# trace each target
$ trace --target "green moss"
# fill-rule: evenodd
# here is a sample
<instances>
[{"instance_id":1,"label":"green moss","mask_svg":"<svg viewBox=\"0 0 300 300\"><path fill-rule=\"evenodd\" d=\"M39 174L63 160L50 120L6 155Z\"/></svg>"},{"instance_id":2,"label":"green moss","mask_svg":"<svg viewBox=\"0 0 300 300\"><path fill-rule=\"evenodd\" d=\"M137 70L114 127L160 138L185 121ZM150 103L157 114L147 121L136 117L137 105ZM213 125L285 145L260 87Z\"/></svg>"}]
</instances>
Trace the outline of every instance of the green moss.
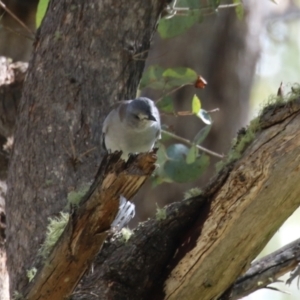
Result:
<instances>
[{"instance_id":1,"label":"green moss","mask_svg":"<svg viewBox=\"0 0 300 300\"><path fill-rule=\"evenodd\" d=\"M83 197L87 192L91 186L85 185L82 186L78 189L80 190L72 191L67 195L68 203L72 205L78 206L80 202Z\"/></svg>"},{"instance_id":2,"label":"green moss","mask_svg":"<svg viewBox=\"0 0 300 300\"><path fill-rule=\"evenodd\" d=\"M44 258L45 259L48 257L53 247L61 235L67 224L69 219L69 215L70 214L61 212L59 217L51 218L49 218L49 224L47 228L47 231L45 240L43 244L39 250L38 254Z\"/></svg>"},{"instance_id":3,"label":"green moss","mask_svg":"<svg viewBox=\"0 0 300 300\"><path fill-rule=\"evenodd\" d=\"M30 283L34 278L37 272L37 269L35 268L31 268L33 269L27 270L26 274L27 272L27 276Z\"/></svg>"},{"instance_id":4,"label":"green moss","mask_svg":"<svg viewBox=\"0 0 300 300\"><path fill-rule=\"evenodd\" d=\"M127 243L131 236L133 235L133 231L132 231L128 228L122 228L121 233L121 237L124 242Z\"/></svg>"},{"instance_id":5,"label":"green moss","mask_svg":"<svg viewBox=\"0 0 300 300\"><path fill-rule=\"evenodd\" d=\"M259 132L261 128L260 125L260 121L261 117L267 110L274 109L278 106L280 106L284 103L287 103L296 99L299 99L300 95L300 84L295 84L291 87L291 91L285 96L272 95L268 99L264 104L258 116L251 121L248 127L242 128L239 132L237 138L233 139L232 147L228 154L226 158L216 164L216 168L217 172L223 168L230 163L239 159L242 155L247 147L251 144L255 137L257 132Z\"/></svg>"},{"instance_id":6,"label":"green moss","mask_svg":"<svg viewBox=\"0 0 300 300\"><path fill-rule=\"evenodd\" d=\"M197 188L192 188L184 193L184 200L194 197L198 196L202 194L202 190L201 189L196 187Z\"/></svg>"},{"instance_id":7,"label":"green moss","mask_svg":"<svg viewBox=\"0 0 300 300\"><path fill-rule=\"evenodd\" d=\"M156 220L162 220L166 219L166 208L159 208L159 207L156 203Z\"/></svg>"},{"instance_id":8,"label":"green moss","mask_svg":"<svg viewBox=\"0 0 300 300\"><path fill-rule=\"evenodd\" d=\"M13 294L13 295L12 299L15 300L23 300L24 298L23 294L19 293L18 291L14 291Z\"/></svg>"}]
</instances>

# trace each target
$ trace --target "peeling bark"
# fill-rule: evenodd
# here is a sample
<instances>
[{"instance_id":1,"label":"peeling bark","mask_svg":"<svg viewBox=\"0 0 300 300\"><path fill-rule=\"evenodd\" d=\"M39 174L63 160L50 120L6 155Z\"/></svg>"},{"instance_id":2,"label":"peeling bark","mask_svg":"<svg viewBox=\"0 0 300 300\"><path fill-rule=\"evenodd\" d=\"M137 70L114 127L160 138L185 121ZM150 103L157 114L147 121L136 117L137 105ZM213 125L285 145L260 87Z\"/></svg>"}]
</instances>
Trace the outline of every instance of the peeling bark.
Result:
<instances>
[{"instance_id":1,"label":"peeling bark","mask_svg":"<svg viewBox=\"0 0 300 300\"><path fill-rule=\"evenodd\" d=\"M165 220L152 220L140 225L126 245L122 245L116 241L106 244L96 261L96 267L93 273L86 276L71 299L86 299L88 293L95 295L100 299L200 299L211 299L219 297L234 283L236 279L248 269L252 261L282 224L297 208L300 203L299 197L300 189L298 184L300 175L297 161L300 154L300 137L298 129L300 125L300 98L291 102L274 105L265 110L261 118L261 126L254 139L238 161L229 165L214 179L201 196L172 204L167 209L167 216Z\"/></svg>"},{"instance_id":2,"label":"peeling bark","mask_svg":"<svg viewBox=\"0 0 300 300\"><path fill-rule=\"evenodd\" d=\"M111 225L118 211L121 195L127 199L131 199L149 176L151 175L155 168L156 157L153 153L140 155L135 158L131 158L126 163L120 159L121 153L118 153L104 157L94 182L86 196L82 199L80 207L73 212L65 229L49 257L40 271L37 275L25 298L33 300L41 299L45 300L49 299L63 299L69 296L74 289L84 273L93 261L96 255L100 250L106 238Z\"/></svg>"}]
</instances>

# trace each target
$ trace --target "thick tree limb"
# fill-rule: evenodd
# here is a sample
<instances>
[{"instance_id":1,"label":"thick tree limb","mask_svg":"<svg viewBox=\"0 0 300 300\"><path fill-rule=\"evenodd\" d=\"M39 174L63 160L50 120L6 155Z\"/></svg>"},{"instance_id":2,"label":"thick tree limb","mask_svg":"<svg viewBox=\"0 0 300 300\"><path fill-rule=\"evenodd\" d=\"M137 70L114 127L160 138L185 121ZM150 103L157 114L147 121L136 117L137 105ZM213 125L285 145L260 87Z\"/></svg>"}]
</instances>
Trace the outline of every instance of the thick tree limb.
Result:
<instances>
[{"instance_id":1,"label":"thick tree limb","mask_svg":"<svg viewBox=\"0 0 300 300\"><path fill-rule=\"evenodd\" d=\"M264 130L256 134L255 139L235 165L228 178L220 190L211 198L208 216L201 227L201 235L197 238L195 247L185 255L171 272L165 286L166 299L195 299L200 295L203 300L218 297L249 265L275 232L300 204L299 193L300 194L298 165L300 140L299 128L300 100L299 100L268 108L264 114L261 125Z\"/></svg>"},{"instance_id":2,"label":"thick tree limb","mask_svg":"<svg viewBox=\"0 0 300 300\"><path fill-rule=\"evenodd\" d=\"M265 110L260 120L261 126L255 137L238 161L224 169L205 191L202 195L188 200L172 204L168 209L166 219L161 221L150 221L140 226L126 245L116 241L106 245L97 259L97 267L91 275L84 279L79 289L72 299L84 299L89 292L97 295L98 299L172 299L200 299L212 299L220 296L247 268L271 237L299 205L299 175L297 159L300 155L300 136L298 128L300 127L300 98L287 103L276 104Z\"/></svg>"},{"instance_id":3,"label":"thick tree limb","mask_svg":"<svg viewBox=\"0 0 300 300\"><path fill-rule=\"evenodd\" d=\"M120 153L104 157L97 176L93 185L83 200L81 205L72 215L62 235L44 266L37 275L34 282L25 298L31 300L44 299L63 299L69 296L82 276L96 256L106 238L112 222L118 212L120 197L123 196L127 199L131 199L145 181L152 173L155 168L156 157L154 153L140 155L135 158L131 159L126 163L120 159Z\"/></svg>"},{"instance_id":4,"label":"thick tree limb","mask_svg":"<svg viewBox=\"0 0 300 300\"><path fill-rule=\"evenodd\" d=\"M242 276L237 280L233 287L231 295L229 299L239 299L259 289L263 288L272 283L276 281L279 277L292 270L297 266L300 260L300 239L297 240L264 257L252 263L250 269Z\"/></svg>"}]
</instances>

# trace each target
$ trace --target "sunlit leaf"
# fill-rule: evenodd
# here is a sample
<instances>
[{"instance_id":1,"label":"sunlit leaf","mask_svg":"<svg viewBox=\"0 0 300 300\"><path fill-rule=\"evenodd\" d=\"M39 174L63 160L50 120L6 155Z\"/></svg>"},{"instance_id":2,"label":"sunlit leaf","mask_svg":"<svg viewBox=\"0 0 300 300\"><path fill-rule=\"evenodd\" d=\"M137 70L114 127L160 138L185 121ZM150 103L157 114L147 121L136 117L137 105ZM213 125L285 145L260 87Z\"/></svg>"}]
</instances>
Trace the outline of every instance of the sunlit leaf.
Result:
<instances>
[{"instance_id":1,"label":"sunlit leaf","mask_svg":"<svg viewBox=\"0 0 300 300\"><path fill-rule=\"evenodd\" d=\"M174 111L173 102L172 97L168 96L167 96L162 99L163 100L158 101L156 105L161 112L169 113L173 113Z\"/></svg>"},{"instance_id":2,"label":"sunlit leaf","mask_svg":"<svg viewBox=\"0 0 300 300\"><path fill-rule=\"evenodd\" d=\"M197 115L198 115L199 111L200 113L201 107L201 102L197 95L194 95L192 101L192 112Z\"/></svg>"},{"instance_id":3,"label":"sunlit leaf","mask_svg":"<svg viewBox=\"0 0 300 300\"><path fill-rule=\"evenodd\" d=\"M40 28L39 27L44 17L48 6L49 0L39 0L38 7L37 5L36 20L36 28Z\"/></svg>"},{"instance_id":4,"label":"sunlit leaf","mask_svg":"<svg viewBox=\"0 0 300 300\"><path fill-rule=\"evenodd\" d=\"M194 138L193 144L198 145L202 143L205 139L210 131L211 127L211 125L208 125L206 126L200 130Z\"/></svg>"},{"instance_id":5,"label":"sunlit leaf","mask_svg":"<svg viewBox=\"0 0 300 300\"><path fill-rule=\"evenodd\" d=\"M189 150L189 152L187 154L186 158L186 162L187 164L191 164L195 162L198 154L198 150L196 146L197 145L193 145Z\"/></svg>"},{"instance_id":6,"label":"sunlit leaf","mask_svg":"<svg viewBox=\"0 0 300 300\"><path fill-rule=\"evenodd\" d=\"M212 120L211 117L207 111L203 109L200 109L200 110L197 115L205 124L210 125L212 124Z\"/></svg>"}]
</instances>

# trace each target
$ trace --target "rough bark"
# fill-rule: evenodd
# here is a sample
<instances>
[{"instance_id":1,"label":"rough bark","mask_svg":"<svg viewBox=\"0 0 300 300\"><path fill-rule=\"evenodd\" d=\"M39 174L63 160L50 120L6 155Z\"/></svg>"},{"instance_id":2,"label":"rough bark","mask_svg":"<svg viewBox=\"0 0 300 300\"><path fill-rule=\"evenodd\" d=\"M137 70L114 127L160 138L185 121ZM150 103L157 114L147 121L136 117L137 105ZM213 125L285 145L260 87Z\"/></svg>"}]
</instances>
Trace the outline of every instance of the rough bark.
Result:
<instances>
[{"instance_id":1,"label":"rough bark","mask_svg":"<svg viewBox=\"0 0 300 300\"><path fill-rule=\"evenodd\" d=\"M110 105L119 100L133 98L144 66L144 60L133 60L133 54L146 53L160 13L164 5L164 1L153 0L140 2L123 0L118 2L104 1L52 0L36 40L20 105L15 137L15 144L8 177L7 234L8 267L10 274L10 292L22 290L27 283L25 271L35 266L35 256L44 238L49 216L54 216L66 206L66 199L69 192L79 189L90 182L95 175L100 159L100 137L103 118L107 113Z\"/></svg>"},{"instance_id":2,"label":"rough bark","mask_svg":"<svg viewBox=\"0 0 300 300\"><path fill-rule=\"evenodd\" d=\"M225 168L199 197L175 203L169 206L166 219L149 221L139 226L134 235L125 246L116 240L105 246L96 261L94 272L86 277L72 299L87 299L87 295L95 295L100 299L200 299L214 299L220 297L249 266L252 261L282 224L299 206L299 176L297 160L299 155L300 98L294 101L273 106L266 110L260 120L260 129L256 134L254 141L248 147L239 160Z\"/></svg>"},{"instance_id":3,"label":"rough bark","mask_svg":"<svg viewBox=\"0 0 300 300\"><path fill-rule=\"evenodd\" d=\"M232 288L231 296L228 299L236 300L246 296L254 291L264 288L269 285L275 282L281 276L285 274L289 271L293 271L299 263L300 259L300 239L295 241L262 258L252 263L250 269L242 276L238 279Z\"/></svg>"},{"instance_id":4,"label":"rough bark","mask_svg":"<svg viewBox=\"0 0 300 300\"><path fill-rule=\"evenodd\" d=\"M100 250L107 236L112 223L116 216L119 208L120 198L131 199L145 181L151 175L155 168L156 157L154 153L141 154L136 157L132 157L126 162L120 159L121 153L115 153L104 157L102 161L97 175L93 184L88 192L82 200L79 208L74 210L60 238L38 274L37 274L33 283L25 297L32 300L63 299L70 295L83 275L94 260L96 255Z\"/></svg>"},{"instance_id":5,"label":"rough bark","mask_svg":"<svg viewBox=\"0 0 300 300\"><path fill-rule=\"evenodd\" d=\"M149 49L149 41L163 3L159 1L146 2L122 1L113 4L109 1L83 3L75 0L61 1L55 0L50 3L49 11L37 39L20 108L20 118L17 125L16 140L9 175L9 201L7 205L9 266L11 277L11 291L22 290L27 283L25 271L33 266L37 250L43 240L48 217L57 214L65 205L68 192L80 189L82 185L91 182L100 160L99 148L101 123L110 103L121 99L133 97L143 66L143 60L134 61L133 55ZM99 299L137 299L166 297L170 299L198 299L200 293L203 300L220 296L246 267L271 236L299 204L298 189L299 176L295 164L299 155L299 139L297 135L299 106L299 101L267 112L270 116L262 122L262 130L240 160L223 171L215 183L202 196L173 204L167 211L167 217L162 220L153 220L141 225L127 244L117 241L109 244L104 248L97 261L102 263L87 281L83 281L81 292L72 297L83 297L83 292L94 293L92 288L97 288ZM161 288L169 272L166 289ZM113 35L114 43L109 42ZM181 269L182 264L188 268Z\"/></svg>"},{"instance_id":6,"label":"rough bark","mask_svg":"<svg viewBox=\"0 0 300 300\"><path fill-rule=\"evenodd\" d=\"M201 234L197 240L196 246L177 264L170 274L165 287L166 299L195 299L200 295L203 300L219 297L238 276L248 268L250 263L284 222L300 205L299 195L300 189L298 184L299 176L297 161L299 156L299 148L300 142L299 129L300 98L296 101L269 108L262 117L260 124L262 130L231 171L228 178L219 191L211 198L209 215L202 225Z\"/></svg>"}]
</instances>

